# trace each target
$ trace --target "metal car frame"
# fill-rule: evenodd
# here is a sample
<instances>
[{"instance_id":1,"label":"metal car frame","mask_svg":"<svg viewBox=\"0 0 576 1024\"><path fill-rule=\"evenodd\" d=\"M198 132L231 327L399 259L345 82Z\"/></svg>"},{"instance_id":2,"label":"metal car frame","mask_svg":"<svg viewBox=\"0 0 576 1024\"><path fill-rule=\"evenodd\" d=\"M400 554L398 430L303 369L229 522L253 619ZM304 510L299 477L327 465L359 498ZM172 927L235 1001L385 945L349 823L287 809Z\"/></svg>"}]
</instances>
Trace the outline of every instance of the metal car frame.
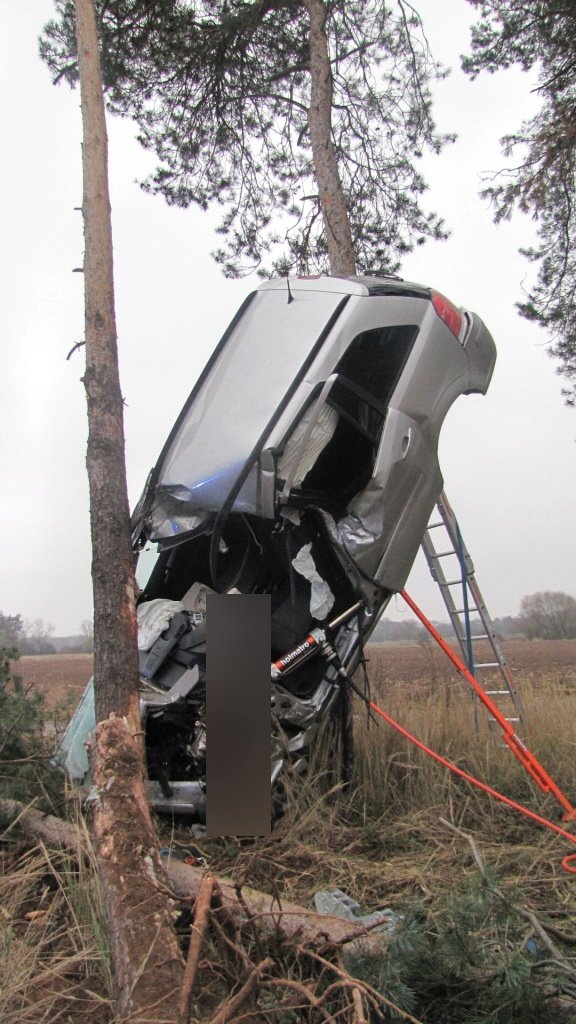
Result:
<instances>
[{"instance_id":1,"label":"metal car frame","mask_svg":"<svg viewBox=\"0 0 576 1024\"><path fill-rule=\"evenodd\" d=\"M249 295L213 353L169 435L133 515L134 546L140 557L140 613L162 607L168 618L152 644L142 644L142 712L146 726L152 803L159 809L204 815L206 758L205 699L207 680L204 622L206 591L271 594L271 647L272 784L279 788L286 771L303 771L321 725L338 705L341 675L356 670L365 643L393 593L403 588L443 482L438 461L438 436L449 407L462 394L487 391L497 354L490 334L476 314L459 309L433 289L394 278L321 276L270 280ZM282 659L317 629L328 639L332 659L293 656L288 665Z\"/></svg>"}]
</instances>

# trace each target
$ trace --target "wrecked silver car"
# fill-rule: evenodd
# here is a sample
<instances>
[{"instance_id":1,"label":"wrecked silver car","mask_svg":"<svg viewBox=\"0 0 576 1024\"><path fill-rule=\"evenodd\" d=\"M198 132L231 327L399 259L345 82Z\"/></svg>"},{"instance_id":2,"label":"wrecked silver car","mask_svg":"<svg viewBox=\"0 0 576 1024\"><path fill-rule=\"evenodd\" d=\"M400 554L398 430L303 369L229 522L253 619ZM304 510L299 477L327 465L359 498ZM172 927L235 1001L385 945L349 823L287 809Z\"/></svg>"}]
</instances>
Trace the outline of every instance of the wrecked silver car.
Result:
<instances>
[{"instance_id":1,"label":"wrecked silver car","mask_svg":"<svg viewBox=\"0 0 576 1024\"><path fill-rule=\"evenodd\" d=\"M173 428L133 515L134 547L139 552L141 697L146 733L151 799L155 808L203 816L206 766L205 694L206 690L206 594L212 593L271 594L272 791L279 792L285 772L303 770L318 731L337 706L341 673L351 674L359 664L364 644L392 594L403 588L442 485L437 450L440 427L451 404L462 394L486 392L496 359L494 341L477 315L458 309L433 289L391 278L323 276L272 280L263 284L247 298L209 360ZM308 657L313 637L330 639L332 658Z\"/></svg>"}]
</instances>

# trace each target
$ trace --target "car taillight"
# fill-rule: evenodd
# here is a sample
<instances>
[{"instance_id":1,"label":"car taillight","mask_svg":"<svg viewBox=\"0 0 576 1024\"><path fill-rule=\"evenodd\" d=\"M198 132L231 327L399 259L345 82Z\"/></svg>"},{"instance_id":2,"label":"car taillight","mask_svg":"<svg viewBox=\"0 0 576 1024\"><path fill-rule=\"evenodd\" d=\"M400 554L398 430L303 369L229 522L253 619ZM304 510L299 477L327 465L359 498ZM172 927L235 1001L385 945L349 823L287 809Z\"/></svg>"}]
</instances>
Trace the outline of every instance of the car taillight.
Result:
<instances>
[{"instance_id":1,"label":"car taillight","mask_svg":"<svg viewBox=\"0 0 576 1024\"><path fill-rule=\"evenodd\" d=\"M445 297L441 294L433 291L431 294L431 300L434 308L437 314L458 340L460 340L464 319L462 312Z\"/></svg>"}]
</instances>

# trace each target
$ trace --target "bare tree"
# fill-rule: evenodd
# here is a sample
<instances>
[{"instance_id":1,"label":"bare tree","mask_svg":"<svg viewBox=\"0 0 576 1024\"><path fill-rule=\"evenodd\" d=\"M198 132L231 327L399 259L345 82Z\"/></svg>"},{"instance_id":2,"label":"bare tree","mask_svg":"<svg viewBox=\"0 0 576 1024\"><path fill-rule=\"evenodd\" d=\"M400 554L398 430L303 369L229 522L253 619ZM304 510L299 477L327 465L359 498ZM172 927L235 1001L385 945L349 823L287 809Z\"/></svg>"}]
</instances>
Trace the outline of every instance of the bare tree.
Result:
<instances>
[{"instance_id":1,"label":"bare tree","mask_svg":"<svg viewBox=\"0 0 576 1024\"><path fill-rule=\"evenodd\" d=\"M47 623L40 618L25 622L25 638L22 646L24 653L40 655L54 653L55 649L54 645L51 640L55 628L53 624Z\"/></svg>"},{"instance_id":2,"label":"bare tree","mask_svg":"<svg viewBox=\"0 0 576 1024\"><path fill-rule=\"evenodd\" d=\"M576 637L576 599L566 593L545 591L526 596L521 600L519 621L528 638L559 639Z\"/></svg>"},{"instance_id":3,"label":"bare tree","mask_svg":"<svg viewBox=\"0 0 576 1024\"><path fill-rule=\"evenodd\" d=\"M176 1020L176 994L181 986L183 965L171 921L171 907L161 887L163 875L147 798L138 698L138 660L136 638L135 589L124 454L123 403L119 380L114 301L112 239L107 170L107 140L96 23L93 0L76 0L75 5L83 130L83 210L85 233L85 320L86 370L84 381L87 396L89 431L87 462L90 492L94 610L94 679L97 725L92 761L97 797L93 802L93 835L106 904L115 980L118 1017L134 1022Z\"/></svg>"},{"instance_id":4,"label":"bare tree","mask_svg":"<svg viewBox=\"0 0 576 1024\"><path fill-rule=\"evenodd\" d=\"M92 653L94 648L94 625L93 620L86 619L82 621L80 628L82 639L82 649L87 653Z\"/></svg>"}]
</instances>

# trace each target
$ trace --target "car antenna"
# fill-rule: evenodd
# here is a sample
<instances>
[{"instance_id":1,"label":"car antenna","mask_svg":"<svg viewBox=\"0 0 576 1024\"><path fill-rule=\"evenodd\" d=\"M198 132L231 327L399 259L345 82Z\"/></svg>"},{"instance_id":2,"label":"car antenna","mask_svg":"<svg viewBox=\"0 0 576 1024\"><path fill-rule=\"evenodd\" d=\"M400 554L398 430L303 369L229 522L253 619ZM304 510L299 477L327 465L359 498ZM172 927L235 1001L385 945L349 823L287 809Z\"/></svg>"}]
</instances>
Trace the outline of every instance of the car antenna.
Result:
<instances>
[{"instance_id":1,"label":"car antenna","mask_svg":"<svg viewBox=\"0 0 576 1024\"><path fill-rule=\"evenodd\" d=\"M288 304L295 300L292 294L290 286L289 278L287 275L286 279L287 283L288 295Z\"/></svg>"}]
</instances>

